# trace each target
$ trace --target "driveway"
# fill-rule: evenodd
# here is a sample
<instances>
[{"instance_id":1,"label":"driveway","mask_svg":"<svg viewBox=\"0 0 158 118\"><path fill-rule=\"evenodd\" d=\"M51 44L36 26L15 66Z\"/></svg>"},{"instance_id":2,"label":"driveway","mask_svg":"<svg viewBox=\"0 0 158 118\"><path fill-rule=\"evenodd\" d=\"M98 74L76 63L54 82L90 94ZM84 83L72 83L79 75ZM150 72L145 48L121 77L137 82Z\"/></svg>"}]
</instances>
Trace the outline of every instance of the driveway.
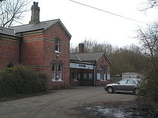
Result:
<instances>
[{"instance_id":1,"label":"driveway","mask_svg":"<svg viewBox=\"0 0 158 118\"><path fill-rule=\"evenodd\" d=\"M71 89L56 90L52 90L49 94L38 96L29 97L15 100L7 101L0 102L0 118L85 118L84 114L79 110L82 107L94 104L95 105L112 102L121 101L129 101L134 100L136 96L135 95L125 94L110 94L104 91L103 87L85 87L81 86L83 87L75 87Z\"/></svg>"}]
</instances>

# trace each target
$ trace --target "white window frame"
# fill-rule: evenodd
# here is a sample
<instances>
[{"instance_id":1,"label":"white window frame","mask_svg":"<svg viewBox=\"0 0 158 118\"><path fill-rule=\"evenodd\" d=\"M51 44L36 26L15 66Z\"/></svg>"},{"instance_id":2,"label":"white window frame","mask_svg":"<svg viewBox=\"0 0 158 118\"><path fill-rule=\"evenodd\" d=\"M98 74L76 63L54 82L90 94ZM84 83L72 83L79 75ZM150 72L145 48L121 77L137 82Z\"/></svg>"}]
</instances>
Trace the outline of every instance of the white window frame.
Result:
<instances>
[{"instance_id":1,"label":"white window frame","mask_svg":"<svg viewBox=\"0 0 158 118\"><path fill-rule=\"evenodd\" d=\"M63 81L62 77L63 75L62 74L63 70L63 66L62 63L53 63L52 66L52 81ZM53 68L54 66L54 70Z\"/></svg>"},{"instance_id":2,"label":"white window frame","mask_svg":"<svg viewBox=\"0 0 158 118\"><path fill-rule=\"evenodd\" d=\"M55 40L55 52L58 53L60 52L60 41L57 37Z\"/></svg>"},{"instance_id":3,"label":"white window frame","mask_svg":"<svg viewBox=\"0 0 158 118\"><path fill-rule=\"evenodd\" d=\"M97 73L97 80L101 80L101 73Z\"/></svg>"},{"instance_id":4,"label":"white window frame","mask_svg":"<svg viewBox=\"0 0 158 118\"><path fill-rule=\"evenodd\" d=\"M56 72L56 68L57 66L54 62L52 65L52 81L55 81L56 79L56 74L57 76Z\"/></svg>"},{"instance_id":5,"label":"white window frame","mask_svg":"<svg viewBox=\"0 0 158 118\"><path fill-rule=\"evenodd\" d=\"M78 73L78 78L76 78L80 80L81 79L81 75L82 74Z\"/></svg>"},{"instance_id":6,"label":"white window frame","mask_svg":"<svg viewBox=\"0 0 158 118\"><path fill-rule=\"evenodd\" d=\"M102 81L106 81L106 73L103 73L103 76Z\"/></svg>"},{"instance_id":7,"label":"white window frame","mask_svg":"<svg viewBox=\"0 0 158 118\"><path fill-rule=\"evenodd\" d=\"M103 70L101 73L101 81L106 81L107 79L106 68L101 69Z\"/></svg>"},{"instance_id":8,"label":"white window frame","mask_svg":"<svg viewBox=\"0 0 158 118\"><path fill-rule=\"evenodd\" d=\"M62 81L62 75L63 67L61 63L59 63L58 66L58 73L59 79L57 80Z\"/></svg>"},{"instance_id":9,"label":"white window frame","mask_svg":"<svg viewBox=\"0 0 158 118\"><path fill-rule=\"evenodd\" d=\"M110 80L110 74L107 74L107 80Z\"/></svg>"}]
</instances>

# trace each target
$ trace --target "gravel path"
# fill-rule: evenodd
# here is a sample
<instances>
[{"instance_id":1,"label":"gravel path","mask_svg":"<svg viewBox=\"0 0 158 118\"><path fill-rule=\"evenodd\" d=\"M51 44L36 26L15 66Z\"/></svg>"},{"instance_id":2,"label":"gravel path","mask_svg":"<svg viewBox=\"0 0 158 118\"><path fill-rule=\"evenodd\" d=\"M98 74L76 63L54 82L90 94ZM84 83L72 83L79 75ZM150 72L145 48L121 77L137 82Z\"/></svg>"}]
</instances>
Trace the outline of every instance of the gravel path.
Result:
<instances>
[{"instance_id":1,"label":"gravel path","mask_svg":"<svg viewBox=\"0 0 158 118\"><path fill-rule=\"evenodd\" d=\"M85 87L81 86L83 87L74 87L73 89L53 90L48 94L39 96L36 96L30 97L14 100L0 102L0 118L85 118L84 114L78 109L82 107L90 105L97 105L105 103L120 101L130 101L135 99L135 95L125 94L110 94L104 91L103 87Z\"/></svg>"}]
</instances>

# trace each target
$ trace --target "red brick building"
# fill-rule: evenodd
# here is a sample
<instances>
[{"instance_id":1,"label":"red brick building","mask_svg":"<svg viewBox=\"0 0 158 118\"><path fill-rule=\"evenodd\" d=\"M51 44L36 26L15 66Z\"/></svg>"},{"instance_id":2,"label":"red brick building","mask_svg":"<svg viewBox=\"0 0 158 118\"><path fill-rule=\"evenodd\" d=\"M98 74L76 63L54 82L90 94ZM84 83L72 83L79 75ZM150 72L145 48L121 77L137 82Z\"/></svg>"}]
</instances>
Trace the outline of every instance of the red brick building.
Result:
<instances>
[{"instance_id":1,"label":"red brick building","mask_svg":"<svg viewBox=\"0 0 158 118\"><path fill-rule=\"evenodd\" d=\"M0 28L0 69L1 69L19 64L23 64L24 66L28 66L33 68L38 72L46 74L48 78L47 81L48 88L54 88L59 86L62 87L70 85L92 85L98 83L105 83L110 77L110 63L111 63L107 57L104 53L92 54L91 55L95 55L90 59L87 57L91 56L85 53L77 55L81 58L76 60L72 57L78 58L72 54L70 55L70 43L71 35L61 21L58 19L40 22L39 15L40 8L38 7L38 3L34 2L33 6L31 8L32 15L29 24L11 27L9 28ZM84 68L76 69L77 68L71 65L78 63L79 65L84 64L89 65L91 69L87 70ZM84 80L86 76L83 71L87 71L87 77L91 78L89 82ZM78 78L74 78L74 74L76 74L76 72L80 72L80 78L84 78L79 80L79 73L78 73ZM100 79L98 73L102 73L103 75L100 76ZM103 70L97 70L101 68ZM103 73L107 74L105 75ZM83 55L88 55L86 56Z\"/></svg>"},{"instance_id":2,"label":"red brick building","mask_svg":"<svg viewBox=\"0 0 158 118\"><path fill-rule=\"evenodd\" d=\"M85 44L81 43L79 45L79 53L77 54L70 54L70 71L71 75L70 80L71 85L105 85L105 84L110 82L110 68L111 62L107 56L104 52L92 53L84 53L84 45Z\"/></svg>"},{"instance_id":3,"label":"red brick building","mask_svg":"<svg viewBox=\"0 0 158 118\"><path fill-rule=\"evenodd\" d=\"M31 20L28 25L15 26L8 29L2 28L1 27L0 34L0 47L1 51L0 68L2 69L6 67L10 64L12 65L21 64L32 67L33 68L38 72L46 74L48 78L47 82L48 86L48 88L50 88L54 87L59 84L65 85L69 85L69 65L70 59L69 55L70 53L69 51L71 35L61 21L58 19L48 21L40 22L39 17L39 12L40 10L38 6L38 3L34 2L34 3L31 9L32 9L32 13Z\"/></svg>"},{"instance_id":4,"label":"red brick building","mask_svg":"<svg viewBox=\"0 0 158 118\"><path fill-rule=\"evenodd\" d=\"M12 66L12 64L19 64L19 57L20 59L19 55L20 49L19 49L21 37L16 35L14 32L14 30L6 28L1 28L0 26L0 70L6 67Z\"/></svg>"}]
</instances>

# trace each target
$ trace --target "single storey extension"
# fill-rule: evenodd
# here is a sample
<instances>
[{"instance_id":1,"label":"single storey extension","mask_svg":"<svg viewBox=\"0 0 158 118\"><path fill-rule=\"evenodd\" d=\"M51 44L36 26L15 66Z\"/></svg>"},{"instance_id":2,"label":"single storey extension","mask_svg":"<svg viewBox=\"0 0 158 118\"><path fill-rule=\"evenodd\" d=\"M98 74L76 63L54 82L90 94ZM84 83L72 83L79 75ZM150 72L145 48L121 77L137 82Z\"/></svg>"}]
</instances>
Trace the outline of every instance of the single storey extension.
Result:
<instances>
[{"instance_id":1,"label":"single storey extension","mask_svg":"<svg viewBox=\"0 0 158 118\"><path fill-rule=\"evenodd\" d=\"M110 68L111 62L107 56L104 52L92 53L84 53L84 45L85 44L81 43L79 45L79 52L80 53L70 54L70 69L71 77L70 81L72 85L99 85L103 84L104 85L110 81Z\"/></svg>"}]
</instances>

